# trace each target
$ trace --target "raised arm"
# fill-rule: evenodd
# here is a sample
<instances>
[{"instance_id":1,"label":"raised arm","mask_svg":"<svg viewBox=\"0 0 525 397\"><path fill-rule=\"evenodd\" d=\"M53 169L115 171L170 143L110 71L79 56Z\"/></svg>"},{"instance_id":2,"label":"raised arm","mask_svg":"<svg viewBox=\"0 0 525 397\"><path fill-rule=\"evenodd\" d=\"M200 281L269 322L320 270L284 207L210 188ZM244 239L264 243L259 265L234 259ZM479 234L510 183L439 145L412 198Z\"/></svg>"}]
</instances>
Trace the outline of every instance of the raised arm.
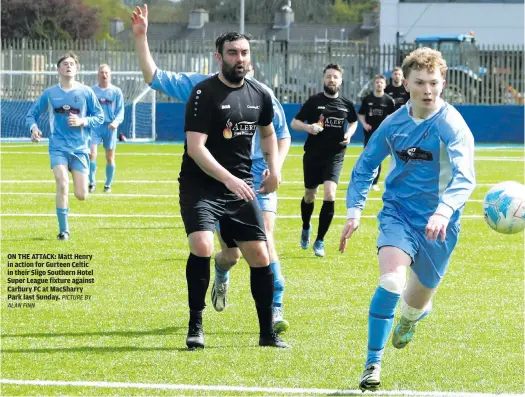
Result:
<instances>
[{"instance_id":1,"label":"raised arm","mask_svg":"<svg viewBox=\"0 0 525 397\"><path fill-rule=\"evenodd\" d=\"M139 65L146 83L151 84L157 67L151 54L147 38L148 18L148 8L146 4L142 8L137 6L133 12L132 19L132 27L136 51L139 61Z\"/></svg>"}]
</instances>

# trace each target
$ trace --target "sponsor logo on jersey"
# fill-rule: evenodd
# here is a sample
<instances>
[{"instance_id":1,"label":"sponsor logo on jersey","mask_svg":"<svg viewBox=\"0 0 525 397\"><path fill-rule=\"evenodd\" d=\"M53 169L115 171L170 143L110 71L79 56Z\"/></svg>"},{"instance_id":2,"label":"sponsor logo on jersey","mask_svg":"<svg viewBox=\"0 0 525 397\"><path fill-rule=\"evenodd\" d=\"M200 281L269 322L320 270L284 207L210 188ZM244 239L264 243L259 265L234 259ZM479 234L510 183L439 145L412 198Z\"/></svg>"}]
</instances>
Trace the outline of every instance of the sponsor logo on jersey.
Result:
<instances>
[{"instance_id":1,"label":"sponsor logo on jersey","mask_svg":"<svg viewBox=\"0 0 525 397\"><path fill-rule=\"evenodd\" d=\"M232 107L228 104L226 105L221 105L221 109L225 110L223 109L229 109Z\"/></svg>"},{"instance_id":2,"label":"sponsor logo on jersey","mask_svg":"<svg viewBox=\"0 0 525 397\"><path fill-rule=\"evenodd\" d=\"M250 109L258 109L261 107L258 105L247 105L247 108Z\"/></svg>"},{"instance_id":3,"label":"sponsor logo on jersey","mask_svg":"<svg viewBox=\"0 0 525 397\"><path fill-rule=\"evenodd\" d=\"M329 117L324 120L324 127L327 128L331 127L335 128L339 128L343 127L345 122L345 118Z\"/></svg>"},{"instance_id":4,"label":"sponsor logo on jersey","mask_svg":"<svg viewBox=\"0 0 525 397\"><path fill-rule=\"evenodd\" d=\"M57 114L79 114L81 113L80 109L74 108L67 104L63 105L54 109L54 112Z\"/></svg>"},{"instance_id":5,"label":"sponsor logo on jersey","mask_svg":"<svg viewBox=\"0 0 525 397\"><path fill-rule=\"evenodd\" d=\"M324 110L325 108L325 106L318 106L317 109Z\"/></svg>"},{"instance_id":6,"label":"sponsor logo on jersey","mask_svg":"<svg viewBox=\"0 0 525 397\"><path fill-rule=\"evenodd\" d=\"M233 135L232 132L231 128L233 125L229 119L228 120L226 123L226 127L227 128L223 129L223 137L226 139L231 139Z\"/></svg>"},{"instance_id":7,"label":"sponsor logo on jersey","mask_svg":"<svg viewBox=\"0 0 525 397\"><path fill-rule=\"evenodd\" d=\"M226 139L230 139L235 138L241 136L248 136L252 137L255 133L257 126L256 122L241 121L234 124L229 119L226 123L226 127L223 131L223 137Z\"/></svg>"},{"instance_id":8,"label":"sponsor logo on jersey","mask_svg":"<svg viewBox=\"0 0 525 397\"><path fill-rule=\"evenodd\" d=\"M432 152L422 149L418 147L411 147L407 149L399 151L395 150L401 160L406 163L409 161L419 160L426 161L432 161L433 157Z\"/></svg>"}]
</instances>

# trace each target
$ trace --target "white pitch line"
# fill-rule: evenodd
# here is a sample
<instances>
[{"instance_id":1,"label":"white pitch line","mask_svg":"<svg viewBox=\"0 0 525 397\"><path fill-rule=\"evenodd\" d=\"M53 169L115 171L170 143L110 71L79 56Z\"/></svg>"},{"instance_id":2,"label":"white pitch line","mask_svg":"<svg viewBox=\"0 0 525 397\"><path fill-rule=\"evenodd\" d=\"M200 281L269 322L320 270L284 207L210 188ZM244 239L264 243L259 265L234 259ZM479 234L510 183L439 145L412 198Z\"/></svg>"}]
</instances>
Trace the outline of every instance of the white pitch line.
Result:
<instances>
[{"instance_id":1,"label":"white pitch line","mask_svg":"<svg viewBox=\"0 0 525 397\"><path fill-rule=\"evenodd\" d=\"M160 194L137 194L115 193L108 194L106 193L90 193L88 197L120 198L118 197L151 198L178 198L178 195ZM39 196L56 196L56 193L52 192L0 192L0 194L4 195L23 196L32 196L30 195ZM74 196L74 192L69 192L69 196Z\"/></svg>"},{"instance_id":2,"label":"white pitch line","mask_svg":"<svg viewBox=\"0 0 525 397\"><path fill-rule=\"evenodd\" d=\"M154 218L177 219L181 219L181 215L159 214L75 214L69 213L68 217L91 218ZM1 213L0 217L56 217L56 214L47 214L25 213ZM301 215L278 215L277 218L282 219L301 219ZM483 219L483 215L462 215L461 219ZM360 217L363 219L375 219L377 215L365 215ZM343 219L347 219L346 215L334 215L334 218ZM318 218L318 215L311 215L314 219Z\"/></svg>"},{"instance_id":3,"label":"white pitch line","mask_svg":"<svg viewBox=\"0 0 525 397\"><path fill-rule=\"evenodd\" d=\"M301 388L256 387L216 385L198 385L176 384L142 383L114 382L98 381L68 381L46 380L30 380L0 379L0 384L22 385L47 386L83 387L106 388L143 389L174 390L206 391L215 392L261 393L288 394L310 394L333 395L351 395L362 396L363 392L359 390L339 389ZM482 397L495 396L495 394L486 393L464 392L447 392L433 391L433 392L405 390L380 390L373 393L373 395L400 396L427 397L425 396L446 397ZM523 394L510 394L506 393L505 396L523 396Z\"/></svg>"},{"instance_id":4,"label":"white pitch line","mask_svg":"<svg viewBox=\"0 0 525 397\"><path fill-rule=\"evenodd\" d=\"M110 194L102 193L90 193L89 197L119 198L120 197L145 198L168 198L175 199L179 198L179 195L159 194L137 194L115 193ZM56 196L56 193L50 192L0 192L1 195L24 196ZM278 196L278 200L300 200L300 197L282 196ZM377 197L372 198L368 197L366 201L382 201L382 199ZM485 200L477 199L471 199L467 202L482 202ZM346 201L346 198L336 198L335 201ZM72 196L75 194L71 191L68 195ZM324 199L321 197L316 200L321 201Z\"/></svg>"},{"instance_id":5,"label":"white pitch line","mask_svg":"<svg viewBox=\"0 0 525 397\"><path fill-rule=\"evenodd\" d=\"M525 161L525 158L521 157L513 156L496 157L492 156L491 157L485 156L477 156L474 161L486 161L521 162ZM119 151L118 156L172 156L181 157L183 153L160 153L154 152L148 153L140 152L142 153L126 152L120 153ZM10 154L35 155L48 155L48 152L33 152L29 151L25 152L19 151L1 151L0 155ZM287 157L303 157L303 154L288 154ZM360 155L345 155L344 158L358 158Z\"/></svg>"},{"instance_id":6,"label":"white pitch line","mask_svg":"<svg viewBox=\"0 0 525 397\"><path fill-rule=\"evenodd\" d=\"M151 180L119 180L115 183L122 184L175 184L179 184L178 180L175 179L171 180L159 180L155 181ZM22 184L29 183L27 184L48 183L55 183L55 180L0 180L0 183L9 184ZM303 185L305 181L293 181L283 180L282 183L284 185ZM498 183L502 182L500 181L489 183L477 183L475 187L483 187L487 186L491 187ZM340 181L338 185L348 185L348 181ZM72 179L68 182L72 185ZM380 185L384 184L384 182L379 182ZM523 181L518 181L518 182L523 184Z\"/></svg>"},{"instance_id":7,"label":"white pitch line","mask_svg":"<svg viewBox=\"0 0 525 397\"><path fill-rule=\"evenodd\" d=\"M163 153L153 152L149 153L145 152L138 153L128 152L124 152L122 153L118 152L118 156L174 156L181 157L183 153ZM2 151L1 150L0 155L11 154L34 155L47 155L50 153L48 152L39 152L33 151L35 152L29 151L24 152L20 151Z\"/></svg>"}]
</instances>

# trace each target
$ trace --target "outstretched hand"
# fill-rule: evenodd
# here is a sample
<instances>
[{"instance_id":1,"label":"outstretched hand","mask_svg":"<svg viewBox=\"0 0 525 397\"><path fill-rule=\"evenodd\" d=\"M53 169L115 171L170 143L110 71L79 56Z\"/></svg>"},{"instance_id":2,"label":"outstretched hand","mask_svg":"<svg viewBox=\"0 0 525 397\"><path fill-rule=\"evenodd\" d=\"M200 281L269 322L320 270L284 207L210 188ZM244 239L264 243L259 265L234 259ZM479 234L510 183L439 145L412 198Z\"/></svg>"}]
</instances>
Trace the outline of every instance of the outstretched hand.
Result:
<instances>
[{"instance_id":1,"label":"outstretched hand","mask_svg":"<svg viewBox=\"0 0 525 397\"><path fill-rule=\"evenodd\" d=\"M145 3L143 8L137 6L133 12L132 19L132 29L135 36L144 35L147 33L148 21L148 8Z\"/></svg>"},{"instance_id":2,"label":"outstretched hand","mask_svg":"<svg viewBox=\"0 0 525 397\"><path fill-rule=\"evenodd\" d=\"M340 241L339 252L344 253L347 244L347 240L351 238L352 234L356 231L358 227L360 222L359 219L353 218L349 218L351 219L348 219L342 230Z\"/></svg>"}]
</instances>

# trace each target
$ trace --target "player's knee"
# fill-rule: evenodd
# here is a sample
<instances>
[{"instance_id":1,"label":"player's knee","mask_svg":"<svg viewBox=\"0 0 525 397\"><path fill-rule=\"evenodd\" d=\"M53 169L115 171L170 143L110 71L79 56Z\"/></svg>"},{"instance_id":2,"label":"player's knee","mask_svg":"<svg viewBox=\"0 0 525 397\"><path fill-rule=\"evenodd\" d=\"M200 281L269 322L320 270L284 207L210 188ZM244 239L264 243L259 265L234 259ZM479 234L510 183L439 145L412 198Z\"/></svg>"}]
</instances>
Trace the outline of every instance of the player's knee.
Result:
<instances>
[{"instance_id":1,"label":"player's knee","mask_svg":"<svg viewBox=\"0 0 525 397\"><path fill-rule=\"evenodd\" d=\"M316 194L311 192L307 192L306 194L305 192L304 201L308 204L309 204L315 201L316 197Z\"/></svg>"},{"instance_id":2,"label":"player's knee","mask_svg":"<svg viewBox=\"0 0 525 397\"><path fill-rule=\"evenodd\" d=\"M269 256L266 248L265 250L259 250L254 257L253 263L250 263L250 266L257 267L264 267L269 265Z\"/></svg>"},{"instance_id":3,"label":"player's knee","mask_svg":"<svg viewBox=\"0 0 525 397\"><path fill-rule=\"evenodd\" d=\"M203 236L199 237L192 237L190 240L190 249L191 253L197 256L202 257L211 257L213 253L214 246L213 239L209 239Z\"/></svg>"},{"instance_id":4,"label":"player's knee","mask_svg":"<svg viewBox=\"0 0 525 397\"><path fill-rule=\"evenodd\" d=\"M379 285L386 290L392 293L399 294L403 291L405 285L406 279L406 275L396 272L392 272L384 274L380 277Z\"/></svg>"},{"instance_id":5,"label":"player's knee","mask_svg":"<svg viewBox=\"0 0 525 397\"><path fill-rule=\"evenodd\" d=\"M56 180L56 183L57 193L62 194L67 194L68 192L69 184L67 179L63 178Z\"/></svg>"},{"instance_id":6,"label":"player's knee","mask_svg":"<svg viewBox=\"0 0 525 397\"><path fill-rule=\"evenodd\" d=\"M75 191L75 193L74 193L76 198L81 201L85 200L87 198L88 192L87 190L84 190L80 191Z\"/></svg>"},{"instance_id":7,"label":"player's knee","mask_svg":"<svg viewBox=\"0 0 525 397\"><path fill-rule=\"evenodd\" d=\"M221 258L221 265L225 265L229 267L233 267L234 266L239 262L241 254L239 249L235 248L229 248L227 249L222 251Z\"/></svg>"}]
</instances>

